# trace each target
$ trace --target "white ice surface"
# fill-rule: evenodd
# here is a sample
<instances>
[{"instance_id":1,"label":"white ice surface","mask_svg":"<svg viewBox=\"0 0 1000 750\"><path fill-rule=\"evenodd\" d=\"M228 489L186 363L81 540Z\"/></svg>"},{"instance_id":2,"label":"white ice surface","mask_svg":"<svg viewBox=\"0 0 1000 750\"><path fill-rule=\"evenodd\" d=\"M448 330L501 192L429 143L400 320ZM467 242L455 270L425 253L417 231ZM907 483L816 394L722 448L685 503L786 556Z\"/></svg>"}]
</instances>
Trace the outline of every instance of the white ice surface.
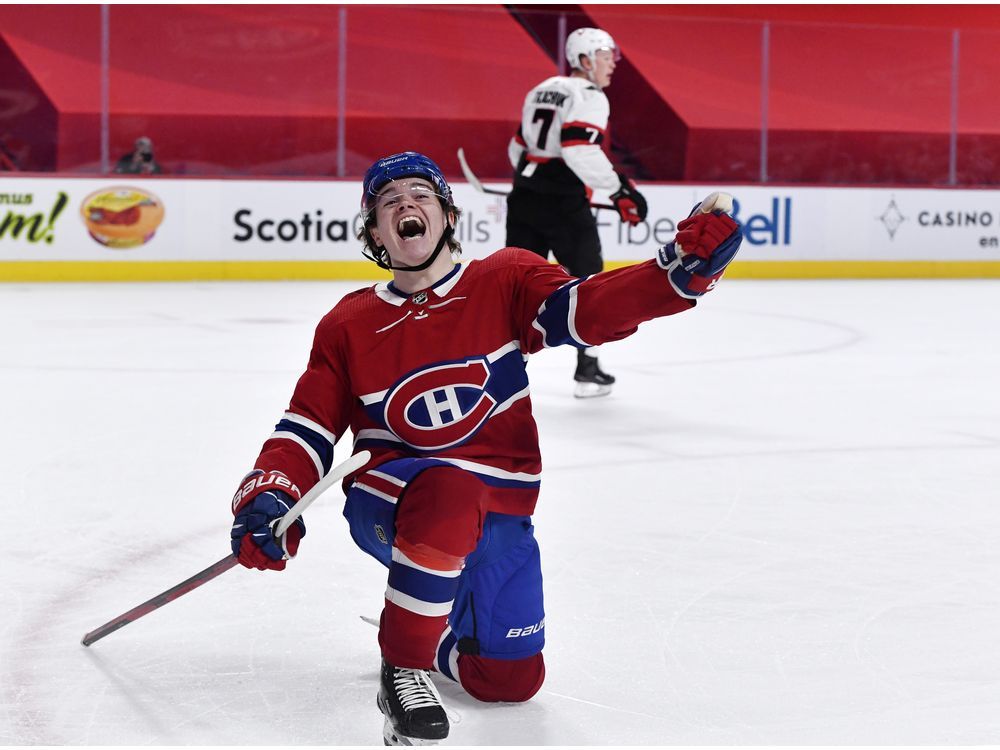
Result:
<instances>
[{"instance_id":1,"label":"white ice surface","mask_svg":"<svg viewBox=\"0 0 1000 750\"><path fill-rule=\"evenodd\" d=\"M548 679L537 697L525 705L480 705L442 679L442 693L454 718L450 744L1000 744L1000 283L994 281L726 282L693 312L647 324L630 340L604 347L602 361L620 379L612 397L583 402L571 398L572 350L543 351L528 365L546 468L536 521L546 583ZM379 615L384 571L350 542L337 488L308 510L309 536L284 574L234 570L85 649L81 635L227 555L231 493L286 406L320 317L353 283L0 285L0 497L0 745L381 744L375 633L358 615Z\"/></svg>"}]
</instances>

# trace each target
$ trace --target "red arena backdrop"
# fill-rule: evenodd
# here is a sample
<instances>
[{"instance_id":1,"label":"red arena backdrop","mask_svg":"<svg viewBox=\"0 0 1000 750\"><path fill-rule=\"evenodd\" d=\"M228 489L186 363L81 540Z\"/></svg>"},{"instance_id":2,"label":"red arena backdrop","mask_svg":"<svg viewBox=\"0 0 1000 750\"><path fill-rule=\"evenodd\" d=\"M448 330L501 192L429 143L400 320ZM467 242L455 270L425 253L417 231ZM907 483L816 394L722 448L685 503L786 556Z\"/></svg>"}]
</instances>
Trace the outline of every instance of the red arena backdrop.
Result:
<instances>
[{"instance_id":1,"label":"red arena backdrop","mask_svg":"<svg viewBox=\"0 0 1000 750\"><path fill-rule=\"evenodd\" d=\"M767 126L766 179L777 183L976 185L1000 183L1000 101L993 94L1000 79L1000 16L994 6L950 5L825 6L821 5L481 5L477 6L111 5L107 20L109 66L106 95L112 159L128 151L139 133L153 136L159 160L171 174L357 176L375 157L409 147L433 155L451 177L460 175L454 149L463 145L485 178L504 179L510 173L504 152L526 90L559 66L558 29L592 25L610 29L626 55L608 92L615 115L611 137L616 160L640 180L760 181L762 173L761 124ZM0 6L0 135L22 170L94 172L101 164L102 24L100 6ZM958 153L953 175L948 171L951 146ZM345 140L338 165L338 137Z\"/></svg>"}]
</instances>

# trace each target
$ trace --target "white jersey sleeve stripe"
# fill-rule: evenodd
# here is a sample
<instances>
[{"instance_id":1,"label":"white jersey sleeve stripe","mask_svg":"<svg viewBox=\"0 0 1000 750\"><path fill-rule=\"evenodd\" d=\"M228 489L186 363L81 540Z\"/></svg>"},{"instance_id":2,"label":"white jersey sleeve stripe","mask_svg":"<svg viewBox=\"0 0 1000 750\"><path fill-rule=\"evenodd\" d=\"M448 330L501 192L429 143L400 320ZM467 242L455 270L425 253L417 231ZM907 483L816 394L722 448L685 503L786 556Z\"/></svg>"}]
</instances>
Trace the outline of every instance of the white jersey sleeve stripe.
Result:
<instances>
[{"instance_id":1,"label":"white jersey sleeve stripe","mask_svg":"<svg viewBox=\"0 0 1000 750\"><path fill-rule=\"evenodd\" d=\"M323 478L326 474L323 463L318 454L303 438L293 432L278 430L269 435L269 439L281 439L290 440L302 448L313 463L316 470L318 479Z\"/></svg>"},{"instance_id":2,"label":"white jersey sleeve stripe","mask_svg":"<svg viewBox=\"0 0 1000 750\"><path fill-rule=\"evenodd\" d=\"M284 418L290 421L304 426L325 437L331 444L335 444L337 439L335 435L321 425L306 417L290 412L284 412Z\"/></svg>"},{"instance_id":3,"label":"white jersey sleeve stripe","mask_svg":"<svg viewBox=\"0 0 1000 750\"><path fill-rule=\"evenodd\" d=\"M384 599L402 608L420 615L431 617L441 617L446 616L451 612L453 601L438 603L423 601L387 586Z\"/></svg>"}]
</instances>

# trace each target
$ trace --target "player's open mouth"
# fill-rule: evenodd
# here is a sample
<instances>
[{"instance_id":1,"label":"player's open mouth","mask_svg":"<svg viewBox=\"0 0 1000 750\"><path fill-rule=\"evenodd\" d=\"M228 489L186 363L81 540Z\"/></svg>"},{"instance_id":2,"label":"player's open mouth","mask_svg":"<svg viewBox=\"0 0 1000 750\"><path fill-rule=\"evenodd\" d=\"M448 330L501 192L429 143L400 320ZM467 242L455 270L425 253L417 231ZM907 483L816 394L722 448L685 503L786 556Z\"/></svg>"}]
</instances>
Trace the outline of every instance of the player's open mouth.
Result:
<instances>
[{"instance_id":1,"label":"player's open mouth","mask_svg":"<svg viewBox=\"0 0 1000 750\"><path fill-rule=\"evenodd\" d=\"M397 231L400 237L404 240L415 239L423 236L426 230L424 223L419 217L413 216L409 216L400 220L397 226Z\"/></svg>"}]
</instances>

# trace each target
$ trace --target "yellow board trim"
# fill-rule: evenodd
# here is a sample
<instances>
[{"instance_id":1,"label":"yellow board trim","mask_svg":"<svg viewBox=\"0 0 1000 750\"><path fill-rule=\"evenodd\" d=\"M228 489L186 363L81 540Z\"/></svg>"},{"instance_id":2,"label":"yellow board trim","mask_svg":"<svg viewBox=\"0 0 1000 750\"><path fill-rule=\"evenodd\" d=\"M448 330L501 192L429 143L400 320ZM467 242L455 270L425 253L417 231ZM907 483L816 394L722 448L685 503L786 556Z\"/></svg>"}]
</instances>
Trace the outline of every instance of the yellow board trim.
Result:
<instances>
[{"instance_id":1,"label":"yellow board trim","mask_svg":"<svg viewBox=\"0 0 1000 750\"><path fill-rule=\"evenodd\" d=\"M0 263L0 282L83 282L188 281L222 280L233 281L278 280L352 280L367 281L391 279L390 273L381 270L368 261L154 261L12 261Z\"/></svg>"},{"instance_id":2,"label":"yellow board trim","mask_svg":"<svg viewBox=\"0 0 1000 750\"><path fill-rule=\"evenodd\" d=\"M0 282L101 282L176 281L339 280L375 281L389 279L390 275L366 261L7 261L0 263ZM918 279L1000 278L1000 261L735 261L726 272L726 279ZM605 265L609 269L631 265L638 261L612 261Z\"/></svg>"}]
</instances>

